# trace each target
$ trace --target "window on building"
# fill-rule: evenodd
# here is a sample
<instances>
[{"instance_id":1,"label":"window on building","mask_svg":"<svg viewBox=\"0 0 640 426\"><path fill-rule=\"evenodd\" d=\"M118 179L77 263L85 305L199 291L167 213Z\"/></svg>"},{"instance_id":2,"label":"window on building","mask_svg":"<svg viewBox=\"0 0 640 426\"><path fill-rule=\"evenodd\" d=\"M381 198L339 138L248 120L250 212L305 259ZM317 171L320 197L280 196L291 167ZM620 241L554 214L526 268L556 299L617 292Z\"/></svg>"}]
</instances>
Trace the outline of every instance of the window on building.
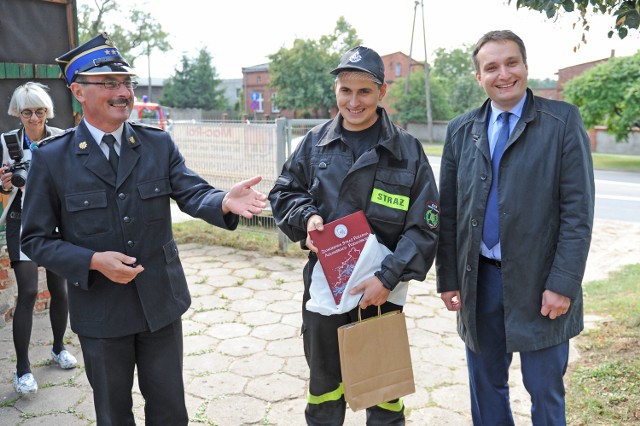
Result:
<instances>
[{"instance_id":1,"label":"window on building","mask_svg":"<svg viewBox=\"0 0 640 426\"><path fill-rule=\"evenodd\" d=\"M272 112L277 113L281 112L280 111L280 109L277 104L277 95L276 93L272 93L271 98L271 108Z\"/></svg>"},{"instance_id":2,"label":"window on building","mask_svg":"<svg viewBox=\"0 0 640 426\"><path fill-rule=\"evenodd\" d=\"M398 77L402 75L402 67L400 63L396 63L395 66L395 76Z\"/></svg>"},{"instance_id":3,"label":"window on building","mask_svg":"<svg viewBox=\"0 0 640 426\"><path fill-rule=\"evenodd\" d=\"M264 111L264 100L263 95L260 91L258 94L257 102L258 104L258 109L257 107L256 112L263 113Z\"/></svg>"}]
</instances>

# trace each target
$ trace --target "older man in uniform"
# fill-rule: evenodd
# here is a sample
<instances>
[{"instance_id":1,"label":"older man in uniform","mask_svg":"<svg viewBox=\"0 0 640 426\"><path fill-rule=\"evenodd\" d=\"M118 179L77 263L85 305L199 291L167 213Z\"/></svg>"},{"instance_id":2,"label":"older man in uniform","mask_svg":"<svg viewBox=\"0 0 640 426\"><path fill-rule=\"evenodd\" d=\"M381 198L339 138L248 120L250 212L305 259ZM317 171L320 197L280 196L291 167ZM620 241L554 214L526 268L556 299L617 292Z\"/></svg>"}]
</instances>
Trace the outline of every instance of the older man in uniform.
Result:
<instances>
[{"instance_id":1,"label":"older man in uniform","mask_svg":"<svg viewBox=\"0 0 640 426\"><path fill-rule=\"evenodd\" d=\"M235 184L228 193L213 187L188 168L169 134L159 129L127 121L133 105L136 82L132 80L133 72L105 32L57 59L70 90L82 106L84 115L79 126L46 141L34 153L27 184L32 190L25 200L23 223L23 249L34 261L68 279L71 328L78 334L83 352L87 376L93 389L98 425L134 425L131 391L136 367L140 390L145 400L146 425L188 425L188 416L185 404L182 370L183 350L181 316L190 306L190 295L171 227L170 199L174 200L184 212L226 229L236 229L239 215L249 218L263 210L266 197L251 188L262 179L257 177Z\"/></svg>"}]
</instances>

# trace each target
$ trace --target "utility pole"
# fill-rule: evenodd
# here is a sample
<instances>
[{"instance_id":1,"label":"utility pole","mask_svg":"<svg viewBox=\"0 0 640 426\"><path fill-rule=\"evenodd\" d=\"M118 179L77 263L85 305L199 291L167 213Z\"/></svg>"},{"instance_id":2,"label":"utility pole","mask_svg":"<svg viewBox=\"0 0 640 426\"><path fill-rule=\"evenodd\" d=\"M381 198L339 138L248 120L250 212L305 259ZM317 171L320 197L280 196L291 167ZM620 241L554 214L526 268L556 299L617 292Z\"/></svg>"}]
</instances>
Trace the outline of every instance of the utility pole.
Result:
<instances>
[{"instance_id":1,"label":"utility pole","mask_svg":"<svg viewBox=\"0 0 640 426\"><path fill-rule=\"evenodd\" d=\"M147 41L146 51L148 62L148 99L150 103L152 100L151 94L152 90L151 71L151 66L150 53L151 49L149 43L149 41Z\"/></svg>"},{"instance_id":2,"label":"utility pole","mask_svg":"<svg viewBox=\"0 0 640 426\"><path fill-rule=\"evenodd\" d=\"M428 140L431 143L433 143L433 126L431 102L430 74L429 64L427 58L426 35L426 27L424 13L424 7L423 0L421 0L422 13L423 29L424 54L425 74L425 92L426 104L427 118Z\"/></svg>"},{"instance_id":3,"label":"utility pole","mask_svg":"<svg viewBox=\"0 0 640 426\"><path fill-rule=\"evenodd\" d=\"M408 59L406 76L405 83L405 88L404 92L405 98L408 96L410 84L410 78L412 62L412 51L414 35L415 27L415 23L417 11L417 7L419 2L416 0L414 6L414 14L412 30L411 37L411 41Z\"/></svg>"},{"instance_id":4,"label":"utility pole","mask_svg":"<svg viewBox=\"0 0 640 426\"><path fill-rule=\"evenodd\" d=\"M433 126L431 102L430 75L430 69L427 59L426 36L426 27L424 13L424 4L423 0L415 0L414 5L414 14L410 48L408 60L404 94L406 100L408 96L410 85L410 79L412 60L412 52L415 28L415 24L417 12L417 7L420 3L422 12L423 34L424 53L425 57L424 63L425 73L425 95L427 118L428 142L433 143Z\"/></svg>"}]
</instances>

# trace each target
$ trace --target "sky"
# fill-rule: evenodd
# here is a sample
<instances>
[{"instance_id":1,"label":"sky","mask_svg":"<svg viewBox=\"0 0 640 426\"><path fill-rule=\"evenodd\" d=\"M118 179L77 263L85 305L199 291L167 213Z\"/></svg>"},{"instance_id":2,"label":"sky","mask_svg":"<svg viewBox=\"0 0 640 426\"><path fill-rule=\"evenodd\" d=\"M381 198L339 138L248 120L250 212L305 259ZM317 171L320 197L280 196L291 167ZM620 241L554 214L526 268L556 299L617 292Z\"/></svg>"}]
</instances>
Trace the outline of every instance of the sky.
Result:
<instances>
[{"instance_id":1,"label":"sky","mask_svg":"<svg viewBox=\"0 0 640 426\"><path fill-rule=\"evenodd\" d=\"M134 65L139 77L157 77L170 77L184 55L194 59L202 47L206 47L212 56L212 63L221 79L242 78L242 68L268 63L268 55L292 46L295 39L317 39L332 32L340 15L356 30L364 45L383 55L400 51L424 62L425 54L429 62L433 64L433 51L438 48L450 50L474 43L487 31L509 29L522 38L527 49L530 78L556 78L557 69L609 57L614 49L616 56L630 56L640 49L640 31L633 31L622 41L615 35L610 39L606 36L614 20L609 16L591 16L591 30L586 33L587 43L581 43L582 25L576 25L578 14L565 14L555 21L548 20L545 14L524 8L516 9L514 0L510 6L506 0L421 0L416 9L414 0L213 0L117 0L124 10L132 6L147 10L170 36L168 40L174 49L168 53L152 52L150 65L145 57L139 58ZM118 25L126 25L124 12L118 18ZM78 5L93 4L93 0L77 0Z\"/></svg>"}]
</instances>

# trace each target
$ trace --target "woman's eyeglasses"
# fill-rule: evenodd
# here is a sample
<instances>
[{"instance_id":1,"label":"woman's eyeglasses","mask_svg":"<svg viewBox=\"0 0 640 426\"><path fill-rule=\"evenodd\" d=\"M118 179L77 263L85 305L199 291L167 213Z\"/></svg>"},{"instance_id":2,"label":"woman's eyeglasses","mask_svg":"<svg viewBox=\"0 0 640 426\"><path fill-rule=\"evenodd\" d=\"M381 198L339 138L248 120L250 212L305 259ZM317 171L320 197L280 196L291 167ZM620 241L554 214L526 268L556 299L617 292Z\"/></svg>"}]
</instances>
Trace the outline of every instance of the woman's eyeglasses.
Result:
<instances>
[{"instance_id":1,"label":"woman's eyeglasses","mask_svg":"<svg viewBox=\"0 0 640 426\"><path fill-rule=\"evenodd\" d=\"M103 87L108 90L115 90L119 89L122 84L128 89L136 89L138 85L138 81L128 81L122 82L110 80L110 81L97 82L77 81L78 84L87 85L99 85Z\"/></svg>"},{"instance_id":2,"label":"woman's eyeglasses","mask_svg":"<svg viewBox=\"0 0 640 426\"><path fill-rule=\"evenodd\" d=\"M34 113L38 118L42 118L45 117L47 113L47 109L45 108L38 108L40 109L32 110L26 109L20 112L21 116L27 119L31 118Z\"/></svg>"}]
</instances>

